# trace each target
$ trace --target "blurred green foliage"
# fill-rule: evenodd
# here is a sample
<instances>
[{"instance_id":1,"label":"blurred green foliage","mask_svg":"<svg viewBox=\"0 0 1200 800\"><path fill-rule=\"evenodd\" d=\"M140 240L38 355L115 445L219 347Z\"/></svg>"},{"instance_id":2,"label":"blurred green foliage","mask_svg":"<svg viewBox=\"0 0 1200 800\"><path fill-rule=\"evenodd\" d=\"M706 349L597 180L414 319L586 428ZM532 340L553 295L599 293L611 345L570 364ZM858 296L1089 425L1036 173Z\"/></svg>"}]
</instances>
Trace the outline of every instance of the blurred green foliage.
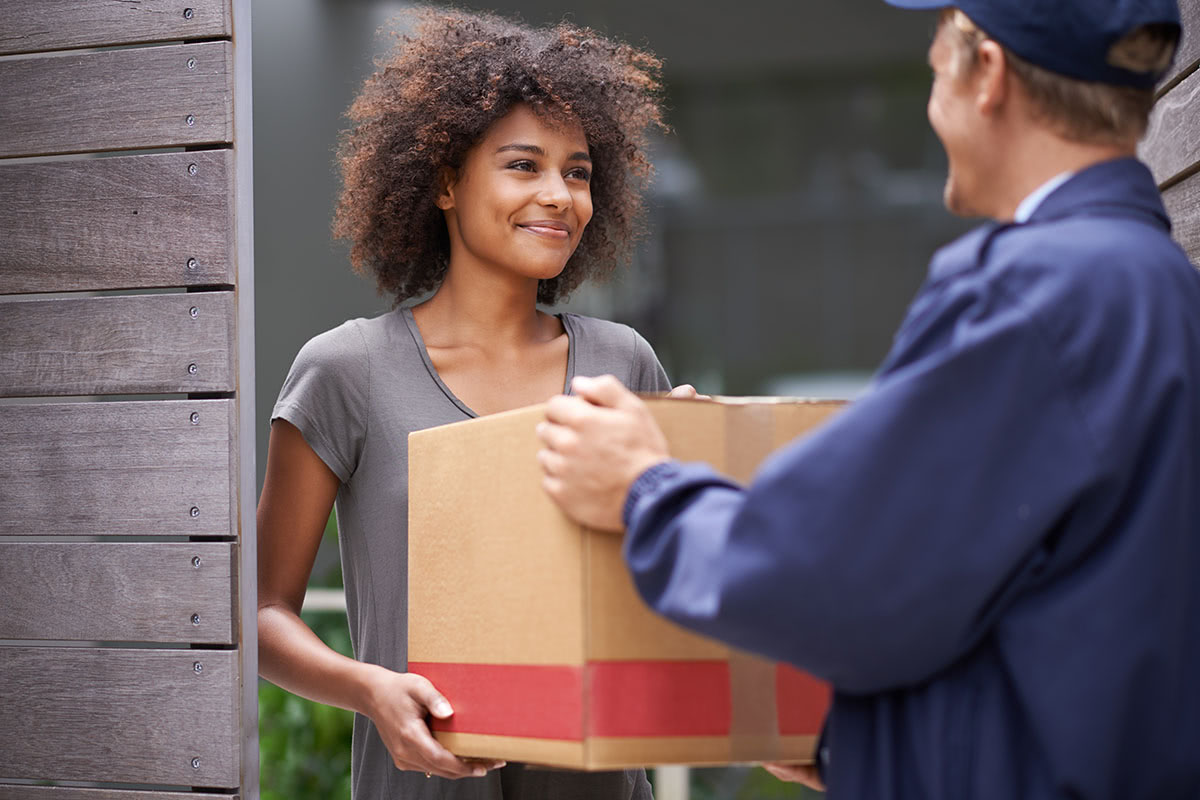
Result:
<instances>
[{"instance_id":1,"label":"blurred green foliage","mask_svg":"<svg viewBox=\"0 0 1200 800\"><path fill-rule=\"evenodd\" d=\"M824 795L797 784L782 782L759 767L741 766L718 768L694 768L690 774L690 800L820 800Z\"/></svg>"},{"instance_id":2,"label":"blurred green foliage","mask_svg":"<svg viewBox=\"0 0 1200 800\"><path fill-rule=\"evenodd\" d=\"M261 800L347 800L350 796L350 754L353 717L352 712L303 699L261 679L258 686L261 787ZM304 612L302 618L324 642L337 652L351 657L352 651L345 615L334 612ZM322 575L313 574L309 584L314 587L333 588L342 586L340 566L336 564ZM331 513L322 542L322 548L336 547L336 518Z\"/></svg>"},{"instance_id":3,"label":"blurred green foliage","mask_svg":"<svg viewBox=\"0 0 1200 800\"><path fill-rule=\"evenodd\" d=\"M261 797L265 800L347 800L350 796L350 751L353 714L348 711L303 699L261 679L258 688L261 773ZM350 656L351 648L345 618L338 613L304 613L304 619L322 639L339 652Z\"/></svg>"}]
</instances>

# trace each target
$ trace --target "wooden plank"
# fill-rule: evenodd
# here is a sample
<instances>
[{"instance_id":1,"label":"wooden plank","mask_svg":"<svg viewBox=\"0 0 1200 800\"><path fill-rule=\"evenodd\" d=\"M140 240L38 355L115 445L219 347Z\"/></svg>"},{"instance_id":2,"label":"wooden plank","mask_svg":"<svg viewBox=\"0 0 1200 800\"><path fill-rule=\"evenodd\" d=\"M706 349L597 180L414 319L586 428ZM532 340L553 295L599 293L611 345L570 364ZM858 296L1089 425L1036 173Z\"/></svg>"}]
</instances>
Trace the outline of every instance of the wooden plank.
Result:
<instances>
[{"instance_id":1,"label":"wooden plank","mask_svg":"<svg viewBox=\"0 0 1200 800\"><path fill-rule=\"evenodd\" d=\"M227 37L231 34L228 0L96 0L88 3L77 0L37 0L37 2L11 2L0 4L0 54L27 53L59 49L134 44L176 40Z\"/></svg>"},{"instance_id":2,"label":"wooden plank","mask_svg":"<svg viewBox=\"0 0 1200 800\"><path fill-rule=\"evenodd\" d=\"M0 535L179 535L232 536L236 531L236 504L229 490L234 446L233 415L237 404L231 400L181 400L177 401L40 404L0 406Z\"/></svg>"},{"instance_id":3,"label":"wooden plank","mask_svg":"<svg viewBox=\"0 0 1200 800\"><path fill-rule=\"evenodd\" d=\"M231 45L226 41L14 59L0 60L0 157L25 156L104 150L226 143L231 140Z\"/></svg>"},{"instance_id":4,"label":"wooden plank","mask_svg":"<svg viewBox=\"0 0 1200 800\"><path fill-rule=\"evenodd\" d=\"M1162 86L1170 86L1182 74L1195 70L1197 63L1200 58L1200 0L1181 0L1180 5L1181 16L1183 24L1183 36L1170 71L1161 83Z\"/></svg>"},{"instance_id":5,"label":"wooden plank","mask_svg":"<svg viewBox=\"0 0 1200 800\"><path fill-rule=\"evenodd\" d=\"M233 496L241 496L239 526L241 623L238 650L242 676L258 675L257 582L256 512L254 500L257 496L256 444L255 354L253 141L251 0L234 0L234 107L236 234L238 313L236 333L238 358L238 409L236 425L238 448L235 484L230 488ZM242 681L241 756L241 787L245 793L257 797L260 780L260 755L257 681L250 677Z\"/></svg>"},{"instance_id":6,"label":"wooden plank","mask_svg":"<svg viewBox=\"0 0 1200 800\"><path fill-rule=\"evenodd\" d=\"M237 787L240 742L237 732L239 693L234 650L173 650L0 646L0 761L0 774L6 778Z\"/></svg>"},{"instance_id":7,"label":"wooden plank","mask_svg":"<svg viewBox=\"0 0 1200 800\"><path fill-rule=\"evenodd\" d=\"M1200 116L1200 71L1187 78L1157 101L1152 112L1146 137L1139 147L1139 155L1150 167L1157 182L1161 185L1168 183L1200 161L1200 124L1196 124Z\"/></svg>"},{"instance_id":8,"label":"wooden plank","mask_svg":"<svg viewBox=\"0 0 1200 800\"><path fill-rule=\"evenodd\" d=\"M167 792L143 790L79 788L73 787L33 786L0 783L0 796L7 800L240 800L240 795L184 792Z\"/></svg>"},{"instance_id":9,"label":"wooden plank","mask_svg":"<svg viewBox=\"0 0 1200 800\"><path fill-rule=\"evenodd\" d=\"M236 547L228 542L166 543L48 543L0 542L0 638L35 640L235 644L233 609L238 600L235 567Z\"/></svg>"},{"instance_id":10,"label":"wooden plank","mask_svg":"<svg viewBox=\"0 0 1200 800\"><path fill-rule=\"evenodd\" d=\"M219 150L33 163L0 163L0 293L45 292L233 284L233 190L232 151Z\"/></svg>"},{"instance_id":11,"label":"wooden plank","mask_svg":"<svg viewBox=\"0 0 1200 800\"><path fill-rule=\"evenodd\" d=\"M233 390L231 340L234 305L233 291L200 293L0 302L0 396L29 396L180 392L216 392Z\"/></svg>"},{"instance_id":12,"label":"wooden plank","mask_svg":"<svg viewBox=\"0 0 1200 800\"><path fill-rule=\"evenodd\" d=\"M1173 223L1173 235L1188 254L1193 263L1200 264L1200 174L1196 174L1173 186L1163 194L1163 199Z\"/></svg>"}]
</instances>

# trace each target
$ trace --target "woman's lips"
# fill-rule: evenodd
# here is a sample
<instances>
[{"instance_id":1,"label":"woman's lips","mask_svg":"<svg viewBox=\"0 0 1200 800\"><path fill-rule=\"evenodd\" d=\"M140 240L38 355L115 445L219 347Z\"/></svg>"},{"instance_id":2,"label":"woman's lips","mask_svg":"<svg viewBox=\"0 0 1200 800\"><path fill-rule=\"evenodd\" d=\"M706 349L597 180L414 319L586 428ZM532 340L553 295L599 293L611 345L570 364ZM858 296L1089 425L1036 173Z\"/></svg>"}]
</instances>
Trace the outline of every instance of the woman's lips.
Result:
<instances>
[{"instance_id":1,"label":"woman's lips","mask_svg":"<svg viewBox=\"0 0 1200 800\"><path fill-rule=\"evenodd\" d=\"M524 223L519 223L517 227L536 235L552 239L564 240L569 238L570 234L570 228L564 223L552 220L538 220Z\"/></svg>"}]
</instances>

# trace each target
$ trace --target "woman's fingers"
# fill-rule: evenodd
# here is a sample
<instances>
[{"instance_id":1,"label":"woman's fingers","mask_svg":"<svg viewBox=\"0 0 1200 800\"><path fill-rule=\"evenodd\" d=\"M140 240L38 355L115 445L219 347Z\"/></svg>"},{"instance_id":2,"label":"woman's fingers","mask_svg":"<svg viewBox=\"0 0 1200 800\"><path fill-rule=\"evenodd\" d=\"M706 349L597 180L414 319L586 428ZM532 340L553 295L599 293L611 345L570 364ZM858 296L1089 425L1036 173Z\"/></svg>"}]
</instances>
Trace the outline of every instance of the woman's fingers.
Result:
<instances>
[{"instance_id":1,"label":"woman's fingers","mask_svg":"<svg viewBox=\"0 0 1200 800\"><path fill-rule=\"evenodd\" d=\"M421 706L434 716L440 719L447 718L453 714L453 709L448 701L440 694L429 680L422 676L414 673L410 673L411 682L409 690L410 696Z\"/></svg>"},{"instance_id":2,"label":"woman's fingers","mask_svg":"<svg viewBox=\"0 0 1200 800\"><path fill-rule=\"evenodd\" d=\"M696 388L690 384L682 384L670 390L667 396L673 398L692 399L699 397Z\"/></svg>"},{"instance_id":3,"label":"woman's fingers","mask_svg":"<svg viewBox=\"0 0 1200 800\"><path fill-rule=\"evenodd\" d=\"M815 765L809 764L763 763L762 767L771 774L782 781L799 783L807 787L821 792L825 791L825 786Z\"/></svg>"}]
</instances>

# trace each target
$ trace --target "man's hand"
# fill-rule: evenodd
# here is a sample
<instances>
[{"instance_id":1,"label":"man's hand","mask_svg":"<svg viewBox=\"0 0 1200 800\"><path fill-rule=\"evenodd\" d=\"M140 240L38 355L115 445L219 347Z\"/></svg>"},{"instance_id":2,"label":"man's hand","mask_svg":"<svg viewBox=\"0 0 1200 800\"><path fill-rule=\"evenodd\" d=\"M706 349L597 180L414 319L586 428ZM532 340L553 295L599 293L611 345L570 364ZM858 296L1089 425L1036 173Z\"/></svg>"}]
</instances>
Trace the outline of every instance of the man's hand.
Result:
<instances>
[{"instance_id":1,"label":"man's hand","mask_svg":"<svg viewBox=\"0 0 1200 800\"><path fill-rule=\"evenodd\" d=\"M630 487L639 475L648 468L669 459L666 440L644 403L628 390L612 375L596 378L577 377L572 381L573 396L557 396L548 401L547 420L538 425L537 434L544 446L537 456L544 473L543 487L570 518L590 528L619 532L623 530L622 509Z\"/></svg>"}]
</instances>

